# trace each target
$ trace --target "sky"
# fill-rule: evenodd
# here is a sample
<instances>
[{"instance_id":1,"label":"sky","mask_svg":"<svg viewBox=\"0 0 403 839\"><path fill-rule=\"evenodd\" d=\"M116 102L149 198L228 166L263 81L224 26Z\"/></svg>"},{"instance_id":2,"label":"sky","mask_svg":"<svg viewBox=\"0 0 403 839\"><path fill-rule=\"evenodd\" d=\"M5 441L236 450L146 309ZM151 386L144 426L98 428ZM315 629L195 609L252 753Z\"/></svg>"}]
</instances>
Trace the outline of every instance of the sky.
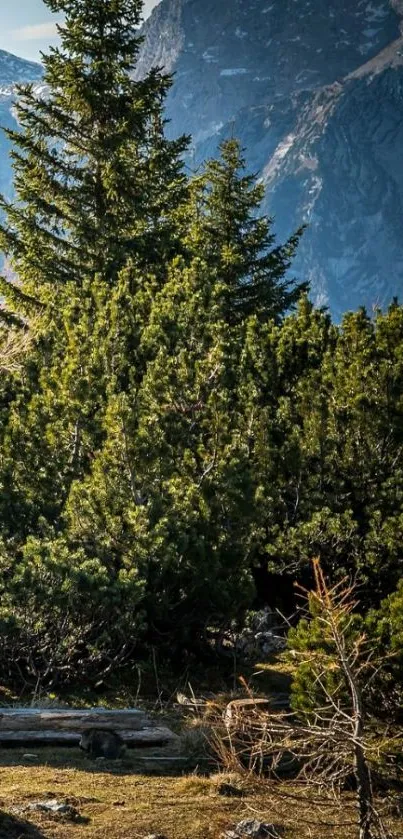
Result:
<instances>
[{"instance_id":1,"label":"sky","mask_svg":"<svg viewBox=\"0 0 403 839\"><path fill-rule=\"evenodd\" d=\"M46 51L49 45L57 43L55 23L58 19L56 15L51 13L42 0L0 0L0 48L24 58L36 61L40 60L40 50ZM145 15L149 14L152 8L160 0L145 0L144 11Z\"/></svg>"}]
</instances>

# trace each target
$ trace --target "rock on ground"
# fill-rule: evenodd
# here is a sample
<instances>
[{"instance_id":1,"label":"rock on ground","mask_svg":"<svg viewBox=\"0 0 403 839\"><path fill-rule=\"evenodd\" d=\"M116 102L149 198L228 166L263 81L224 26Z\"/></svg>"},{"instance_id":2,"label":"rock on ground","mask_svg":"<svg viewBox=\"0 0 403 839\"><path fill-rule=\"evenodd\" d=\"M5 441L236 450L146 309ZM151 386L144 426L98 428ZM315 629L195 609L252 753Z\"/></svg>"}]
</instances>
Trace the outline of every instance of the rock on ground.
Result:
<instances>
[{"instance_id":1,"label":"rock on ground","mask_svg":"<svg viewBox=\"0 0 403 839\"><path fill-rule=\"evenodd\" d=\"M224 839L278 839L284 835L284 830L281 826L265 823L264 823L254 819L250 820L244 820L238 823L234 829L225 833L224 835Z\"/></svg>"}]
</instances>

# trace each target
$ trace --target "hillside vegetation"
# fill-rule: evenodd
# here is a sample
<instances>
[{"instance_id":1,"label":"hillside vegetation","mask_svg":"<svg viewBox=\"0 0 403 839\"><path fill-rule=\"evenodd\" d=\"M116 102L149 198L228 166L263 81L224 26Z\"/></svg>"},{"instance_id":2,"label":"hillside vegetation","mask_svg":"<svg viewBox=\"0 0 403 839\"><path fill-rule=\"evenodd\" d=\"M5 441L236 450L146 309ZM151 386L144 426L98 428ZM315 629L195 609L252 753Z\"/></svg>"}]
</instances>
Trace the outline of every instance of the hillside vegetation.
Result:
<instances>
[{"instance_id":1,"label":"hillside vegetation","mask_svg":"<svg viewBox=\"0 0 403 839\"><path fill-rule=\"evenodd\" d=\"M247 613L261 602L292 611L297 606L293 594L286 600L287 580L311 588L313 558L318 598L308 596L308 613L291 636L293 652L307 659L295 673L292 705L300 720L320 719L320 734L333 723L320 706L319 687L339 715L354 751L369 726L370 738L386 738L384 721L400 726L403 679L403 589L402 585L403 477L403 309L396 300L386 312L348 312L340 325L310 303L308 286L292 280L292 261L305 230L278 244L271 219L260 213L264 187L246 172L243 151L235 138L223 142L219 159L207 161L201 173L187 173L182 160L189 138L167 139L163 103L172 80L157 69L136 81L141 0L45 0L51 11L66 13L60 45L44 59L45 96L39 98L30 85L20 89L17 111L21 131L9 132L13 147L16 202L1 201L0 244L13 275L2 278L0 412L0 670L2 685L18 696L31 695L130 690L143 673L154 674L158 692L159 673L201 671L212 662L214 634L241 626ZM308 656L330 664L329 679L307 666ZM383 661L366 685L368 649ZM183 781L165 781L164 797L189 789ZM194 780L196 813L210 783ZM94 836L124 836L110 831L110 810ZM206 797L219 824L227 805ZM187 820L182 815L172 836L186 836ZM77 775L64 772L77 796ZM44 769L44 785L59 782ZM191 835L211 835L195 825ZM362 839L373 836L362 822ZM349 602L337 599L345 586ZM142 779L126 781L137 790Z\"/></svg>"}]
</instances>

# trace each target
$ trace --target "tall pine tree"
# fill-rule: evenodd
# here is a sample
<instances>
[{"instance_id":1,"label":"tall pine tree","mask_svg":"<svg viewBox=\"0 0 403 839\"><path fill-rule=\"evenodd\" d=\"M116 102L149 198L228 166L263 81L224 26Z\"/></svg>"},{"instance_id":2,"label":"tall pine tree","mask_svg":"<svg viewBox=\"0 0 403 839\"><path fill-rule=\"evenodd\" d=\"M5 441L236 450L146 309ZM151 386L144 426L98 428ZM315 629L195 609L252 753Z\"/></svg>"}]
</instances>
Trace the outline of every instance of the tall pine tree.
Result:
<instances>
[{"instance_id":1,"label":"tall pine tree","mask_svg":"<svg viewBox=\"0 0 403 839\"><path fill-rule=\"evenodd\" d=\"M258 183L255 175L246 173L246 164L238 140L231 139L223 142L220 148L220 158L208 161L203 175L195 181L193 192L193 219L191 246L196 253L201 253L220 284L226 300L226 316L229 322L243 322L250 314L264 322L271 318L278 319L293 306L308 286L304 283L299 284L287 275L303 232L302 227L282 245L277 245L271 218L261 214L261 205L265 194L264 184Z\"/></svg>"},{"instance_id":2,"label":"tall pine tree","mask_svg":"<svg viewBox=\"0 0 403 839\"><path fill-rule=\"evenodd\" d=\"M19 314L31 309L31 297L42 306L55 298L66 284L82 285L98 272L106 283L112 284L130 255L144 264L158 266L174 249L173 211L184 196L185 184L180 157L187 140L169 141L164 137L163 102L172 80L155 69L142 81L134 81L133 75L141 42L136 29L141 21L142 0L44 0L52 11L65 14L65 23L60 27L61 45L44 58L44 90L40 96L31 86L20 88L16 109L21 130L7 132L13 143L16 202L11 205L2 200L8 222L0 228L0 243L19 279L18 287L3 280L2 287L8 306Z\"/></svg>"},{"instance_id":3,"label":"tall pine tree","mask_svg":"<svg viewBox=\"0 0 403 839\"><path fill-rule=\"evenodd\" d=\"M123 379L133 364L138 326L135 300L152 273L154 288L163 285L167 262L179 249L175 212L186 198L187 186L180 159L187 140L168 141L164 135L163 101L172 81L155 69L143 81L135 81L133 75L140 46L138 31L143 2L136 0L46 0L52 11L66 14L60 32L62 45L44 58L44 89L40 97L32 87L22 87L16 109L21 130L9 133L14 145L15 203L2 202L7 221L0 227L0 243L19 282L1 279L1 288L6 301L5 316L23 323L33 313L41 313L39 336L6 432L8 442L3 465L8 491L0 503L8 525L19 520L27 534L41 516L54 523L62 512L72 481L83 476L104 436L103 423L110 379ZM120 292L122 271L125 279L126 338L118 325L121 358L117 359L116 334L110 333L111 311Z\"/></svg>"},{"instance_id":4,"label":"tall pine tree","mask_svg":"<svg viewBox=\"0 0 403 839\"><path fill-rule=\"evenodd\" d=\"M106 438L94 461L90 476L74 485L66 512L71 536L101 556L106 546L120 568L138 567L144 586L143 604L150 642L179 650L198 646L207 625L238 614L251 594L251 568L256 532L261 523L256 521L256 464L255 449L262 419L263 388L267 385L267 333L302 291L285 277L300 235L275 249L270 220L258 215L262 193L253 176L246 176L237 142L223 145L221 160L208 164L205 176L192 183L192 199L185 215L188 226L184 240L184 258L174 261L165 286L154 296L148 326L142 330L139 345L142 357L147 360L142 381L127 376L127 389L109 402Z\"/></svg>"},{"instance_id":5,"label":"tall pine tree","mask_svg":"<svg viewBox=\"0 0 403 839\"><path fill-rule=\"evenodd\" d=\"M143 3L133 0L47 0L50 10L65 14L60 46L44 59L44 84L41 96L31 87L20 88L17 106L20 131L9 134L14 144L15 203L2 202L6 220L0 228L0 244L14 273L13 281L2 278L6 320L24 325L33 313L37 316L32 351L16 382L17 392L12 399L7 392L2 413L2 456L0 470L0 515L4 540L0 546L1 577L8 582L1 592L2 660L33 678L39 673L49 682L74 678L85 660L89 675L111 667L134 646L141 623L141 609L132 620L143 587L136 565L118 562L105 534L102 552L86 541L74 542L65 513L72 486L84 481L104 440L109 436L108 424L114 402L130 383L141 378L137 344L154 292L164 284L167 264L179 249L176 212L188 193L180 159L187 140L167 141L164 132L163 103L171 81L155 69L142 81L133 80L140 43L137 30Z\"/></svg>"}]
</instances>

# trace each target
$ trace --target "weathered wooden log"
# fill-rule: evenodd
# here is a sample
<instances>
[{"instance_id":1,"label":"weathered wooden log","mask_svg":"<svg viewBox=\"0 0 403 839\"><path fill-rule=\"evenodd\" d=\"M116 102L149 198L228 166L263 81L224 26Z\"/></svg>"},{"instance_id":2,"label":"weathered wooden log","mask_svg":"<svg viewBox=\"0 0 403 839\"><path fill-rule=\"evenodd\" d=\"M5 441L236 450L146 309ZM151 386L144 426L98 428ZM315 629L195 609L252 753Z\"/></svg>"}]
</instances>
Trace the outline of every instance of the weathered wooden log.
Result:
<instances>
[{"instance_id":1,"label":"weathered wooden log","mask_svg":"<svg viewBox=\"0 0 403 839\"><path fill-rule=\"evenodd\" d=\"M80 710L56 709L7 708L0 710L0 732L9 731L34 731L64 730L83 731L90 728L105 729L138 731L151 728L152 724L143 711L135 709L121 710L89 709Z\"/></svg>"},{"instance_id":2,"label":"weathered wooden log","mask_svg":"<svg viewBox=\"0 0 403 839\"><path fill-rule=\"evenodd\" d=\"M56 745L78 746L81 735L81 731L58 729L26 730L15 731L0 729L0 743L4 745L33 744ZM178 736L165 727L145 728L137 731L120 729L119 735L128 747L160 746L177 743Z\"/></svg>"}]
</instances>

